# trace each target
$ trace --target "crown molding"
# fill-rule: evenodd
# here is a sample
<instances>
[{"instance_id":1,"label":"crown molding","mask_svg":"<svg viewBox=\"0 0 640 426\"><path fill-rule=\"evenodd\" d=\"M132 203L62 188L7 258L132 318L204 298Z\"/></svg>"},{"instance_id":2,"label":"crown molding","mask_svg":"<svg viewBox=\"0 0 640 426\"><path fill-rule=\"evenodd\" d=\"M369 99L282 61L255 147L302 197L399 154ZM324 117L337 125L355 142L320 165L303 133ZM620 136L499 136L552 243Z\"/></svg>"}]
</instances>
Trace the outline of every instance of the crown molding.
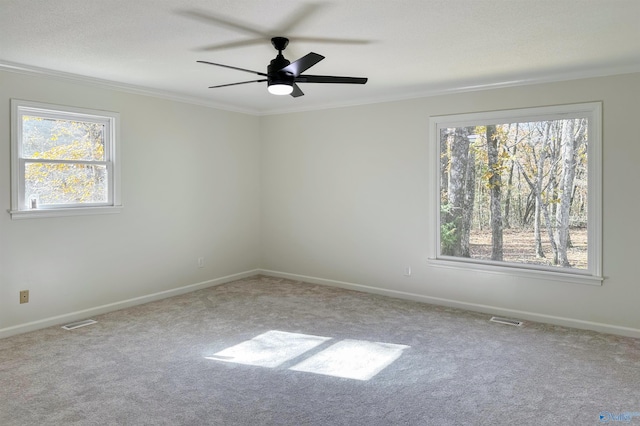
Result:
<instances>
[{"instance_id":1,"label":"crown molding","mask_svg":"<svg viewBox=\"0 0 640 426\"><path fill-rule=\"evenodd\" d=\"M595 68L588 68L548 73L517 78L502 77L482 82L454 82L447 86L439 86L392 95L373 96L345 102L333 102L318 106L277 108L266 110L248 109L172 92L141 86L128 84L76 74L0 60L0 70L34 76L43 76L108 89L134 94L153 97L233 112L259 116L264 116L350 107L454 94L548 83L635 73L640 72L640 63L627 65Z\"/></svg>"},{"instance_id":2,"label":"crown molding","mask_svg":"<svg viewBox=\"0 0 640 426\"><path fill-rule=\"evenodd\" d=\"M71 73L5 61L0 60L0 71L4 71L33 76L48 77L92 86L105 89L115 90L127 93L153 97L228 111L254 115L258 115L260 111L240 108L199 98L142 86L128 84Z\"/></svg>"},{"instance_id":3,"label":"crown molding","mask_svg":"<svg viewBox=\"0 0 640 426\"><path fill-rule=\"evenodd\" d=\"M261 113L259 115L273 115L329 109L402 101L439 96L465 93L488 90L508 88L550 83L629 74L640 73L640 63L630 65L557 72L524 77L519 79L509 78L500 78L490 81L474 83L468 82L459 82L446 86L438 86L420 90L413 90L409 93L401 93L393 95L363 98L356 101L331 103L318 107L276 109Z\"/></svg>"}]
</instances>

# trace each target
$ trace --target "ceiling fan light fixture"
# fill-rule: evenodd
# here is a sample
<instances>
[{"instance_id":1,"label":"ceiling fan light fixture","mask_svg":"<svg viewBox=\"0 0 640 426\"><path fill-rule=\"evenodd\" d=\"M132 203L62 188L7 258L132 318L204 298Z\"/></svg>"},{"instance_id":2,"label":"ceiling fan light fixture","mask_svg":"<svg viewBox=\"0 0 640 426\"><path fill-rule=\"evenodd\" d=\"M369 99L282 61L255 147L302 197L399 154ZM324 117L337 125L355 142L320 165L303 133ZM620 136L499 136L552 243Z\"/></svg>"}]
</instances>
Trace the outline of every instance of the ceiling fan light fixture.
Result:
<instances>
[{"instance_id":1,"label":"ceiling fan light fixture","mask_svg":"<svg viewBox=\"0 0 640 426\"><path fill-rule=\"evenodd\" d=\"M279 82L279 83L268 84L268 89L269 93L276 95L290 95L293 91L293 85Z\"/></svg>"},{"instance_id":2,"label":"ceiling fan light fixture","mask_svg":"<svg viewBox=\"0 0 640 426\"><path fill-rule=\"evenodd\" d=\"M297 83L330 83L353 84L365 84L368 78L356 77L345 77L325 75L306 75L302 74L308 69L324 59L324 56L311 52L293 62L286 59L282 54L289 41L286 37L272 37L272 43L278 52L277 56L268 64L266 73L207 61L196 61L198 62L246 72L258 75L265 78L249 81L211 86L208 88L217 88L250 83L258 83L267 82L268 92L277 96L290 95L295 98L305 95L304 94Z\"/></svg>"}]
</instances>

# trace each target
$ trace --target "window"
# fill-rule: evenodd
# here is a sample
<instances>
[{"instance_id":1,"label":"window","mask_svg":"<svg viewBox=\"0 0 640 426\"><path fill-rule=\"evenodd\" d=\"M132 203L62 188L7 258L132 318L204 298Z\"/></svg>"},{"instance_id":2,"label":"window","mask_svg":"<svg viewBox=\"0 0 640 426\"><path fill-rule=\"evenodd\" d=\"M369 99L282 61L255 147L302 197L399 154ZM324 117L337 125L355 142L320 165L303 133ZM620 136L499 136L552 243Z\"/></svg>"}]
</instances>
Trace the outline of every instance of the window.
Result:
<instances>
[{"instance_id":1,"label":"window","mask_svg":"<svg viewBox=\"0 0 640 426\"><path fill-rule=\"evenodd\" d=\"M99 213L117 213L120 207L119 180L119 166L117 159L118 114L116 113L22 101L13 99L11 103L12 113L12 203L10 212L13 219Z\"/></svg>"},{"instance_id":2,"label":"window","mask_svg":"<svg viewBox=\"0 0 640 426\"><path fill-rule=\"evenodd\" d=\"M434 117L429 120L433 146L433 171L432 176L434 195L433 227L435 236L430 263L440 266L459 267L601 285L601 103L580 104Z\"/></svg>"}]
</instances>

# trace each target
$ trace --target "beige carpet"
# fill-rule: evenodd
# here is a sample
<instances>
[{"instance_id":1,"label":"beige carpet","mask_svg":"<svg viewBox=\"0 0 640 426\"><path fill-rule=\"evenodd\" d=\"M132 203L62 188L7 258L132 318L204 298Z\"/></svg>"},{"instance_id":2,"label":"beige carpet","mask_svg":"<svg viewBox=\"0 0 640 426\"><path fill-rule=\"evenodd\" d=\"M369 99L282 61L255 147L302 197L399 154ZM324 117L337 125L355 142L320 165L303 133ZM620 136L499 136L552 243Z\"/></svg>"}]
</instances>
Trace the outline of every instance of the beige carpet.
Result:
<instances>
[{"instance_id":1,"label":"beige carpet","mask_svg":"<svg viewBox=\"0 0 640 426\"><path fill-rule=\"evenodd\" d=\"M640 340L533 323L517 327L493 323L485 315L362 293L266 277L255 277L96 317L97 324L70 331L55 327L0 340L0 425L493 425L618 424L623 420L640 425Z\"/></svg>"}]
</instances>

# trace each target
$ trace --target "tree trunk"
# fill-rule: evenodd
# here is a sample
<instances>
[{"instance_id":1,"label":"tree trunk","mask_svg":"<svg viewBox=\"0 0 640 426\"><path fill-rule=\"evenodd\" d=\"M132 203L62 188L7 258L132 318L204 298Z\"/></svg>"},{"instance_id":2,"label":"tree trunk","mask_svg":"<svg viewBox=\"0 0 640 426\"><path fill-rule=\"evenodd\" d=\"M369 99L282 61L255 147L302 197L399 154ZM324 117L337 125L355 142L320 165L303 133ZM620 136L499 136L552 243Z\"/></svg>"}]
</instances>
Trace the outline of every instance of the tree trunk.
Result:
<instances>
[{"instance_id":1,"label":"tree trunk","mask_svg":"<svg viewBox=\"0 0 640 426\"><path fill-rule=\"evenodd\" d=\"M513 160L511 160L510 163L509 173L507 187L507 191L505 201L505 212L503 218L503 228L507 229L511 228L510 218L511 212L511 202L513 179L515 165ZM515 146L514 151L515 153Z\"/></svg>"},{"instance_id":2,"label":"tree trunk","mask_svg":"<svg viewBox=\"0 0 640 426\"><path fill-rule=\"evenodd\" d=\"M545 219L547 233L550 243L552 249L553 257L553 265L557 265L559 262L559 252L558 247L554 239L553 231L552 226L552 220L549 213L549 207L548 203L542 207Z\"/></svg>"},{"instance_id":3,"label":"tree trunk","mask_svg":"<svg viewBox=\"0 0 640 426\"><path fill-rule=\"evenodd\" d=\"M451 141L449 166L448 189L446 211L442 213L443 221L441 229L451 230L446 246L441 243L441 250L442 254L460 257L469 257L469 237L473 208L473 188L475 173L471 173L473 169L473 159L470 155L469 128L456 128ZM469 206L469 196L472 201Z\"/></svg>"},{"instance_id":4,"label":"tree trunk","mask_svg":"<svg viewBox=\"0 0 640 426\"><path fill-rule=\"evenodd\" d=\"M510 229L511 227L510 214L511 216L511 203L513 180L515 165L514 157L515 157L517 150L518 133L519 129L519 123L515 123L515 132L513 140L517 142L513 144L512 151L507 146L506 148L510 155L510 162L506 196L505 197L505 206L503 218L503 229ZM511 126L510 124L509 130Z\"/></svg>"},{"instance_id":5,"label":"tree trunk","mask_svg":"<svg viewBox=\"0 0 640 426\"><path fill-rule=\"evenodd\" d=\"M502 184L501 175L501 166L498 153L498 137L495 125L486 125L486 132L488 167L490 175L488 181L490 196L490 204L492 239L492 251L491 260L503 261L503 227L501 209L501 188Z\"/></svg>"},{"instance_id":6,"label":"tree trunk","mask_svg":"<svg viewBox=\"0 0 640 426\"><path fill-rule=\"evenodd\" d=\"M470 236L473 220L473 212L475 197L475 154L473 150L469 148L467 160L467 168L465 178L465 201L463 209L462 222L462 231L460 249L460 256L465 257L471 257L470 248Z\"/></svg>"},{"instance_id":7,"label":"tree trunk","mask_svg":"<svg viewBox=\"0 0 640 426\"><path fill-rule=\"evenodd\" d=\"M534 232L535 250L537 258L543 258L545 257L542 245L541 230L542 226L541 219L542 214L545 213L545 218L548 218L548 213L542 197L543 190L544 166L547 156L547 147L549 139L549 133L550 121L544 124L542 143L536 156L535 148L531 146L533 153L533 157L536 158L535 167L535 175L530 178L523 169L522 165L518 163L519 169L523 172L522 176L530 187L531 193L534 199Z\"/></svg>"},{"instance_id":8,"label":"tree trunk","mask_svg":"<svg viewBox=\"0 0 640 426\"><path fill-rule=\"evenodd\" d=\"M535 245L536 257L541 258L545 258L544 252L542 247L541 232L541 217L542 203L542 199L540 194L536 192L535 204L534 223L534 233Z\"/></svg>"},{"instance_id":9,"label":"tree trunk","mask_svg":"<svg viewBox=\"0 0 640 426\"><path fill-rule=\"evenodd\" d=\"M567 252L570 242L569 235L571 202L575 177L576 163L576 153L577 147L584 135L584 126L579 126L576 132L576 120L564 120L563 125L561 155L562 161L562 167L560 203L556 216L556 220L557 226L555 238L559 252L559 264L565 267L571 267L570 263L568 259Z\"/></svg>"},{"instance_id":10,"label":"tree trunk","mask_svg":"<svg viewBox=\"0 0 640 426\"><path fill-rule=\"evenodd\" d=\"M440 191L441 197L448 193L449 175L449 154L450 136L446 129L442 129L440 137Z\"/></svg>"}]
</instances>

